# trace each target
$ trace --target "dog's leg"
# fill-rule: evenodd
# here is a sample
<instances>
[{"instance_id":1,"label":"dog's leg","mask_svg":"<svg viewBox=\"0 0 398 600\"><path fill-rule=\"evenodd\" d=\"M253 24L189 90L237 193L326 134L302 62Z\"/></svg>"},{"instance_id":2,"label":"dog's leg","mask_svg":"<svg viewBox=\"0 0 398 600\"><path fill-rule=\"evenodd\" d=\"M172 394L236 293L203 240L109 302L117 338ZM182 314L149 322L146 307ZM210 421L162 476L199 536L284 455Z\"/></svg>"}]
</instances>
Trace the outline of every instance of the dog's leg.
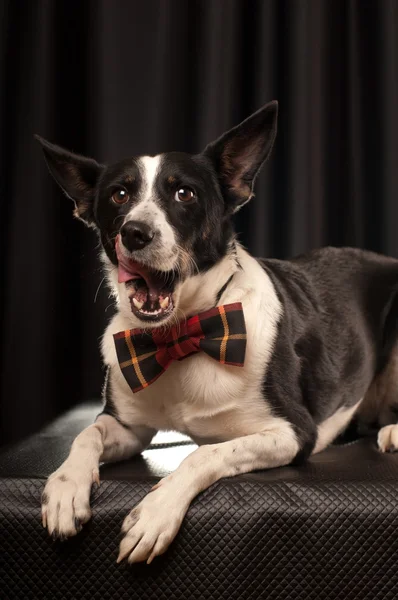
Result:
<instances>
[{"instance_id":1,"label":"dog's leg","mask_svg":"<svg viewBox=\"0 0 398 600\"><path fill-rule=\"evenodd\" d=\"M292 427L282 419L274 419L278 422L272 429L218 444L201 446L184 460L176 471L158 482L136 508L132 510L123 523L122 531L125 535L121 542L118 562L127 557L129 563L144 561L150 563L155 556L164 553L176 535L192 500L199 493L221 478L228 477L258 469L265 469L289 464L293 460L300 448Z\"/></svg>"},{"instance_id":2,"label":"dog's leg","mask_svg":"<svg viewBox=\"0 0 398 600\"><path fill-rule=\"evenodd\" d=\"M42 522L54 539L58 537L62 540L77 534L81 528L91 517L90 502L90 493L93 482L99 483L99 462L109 462L125 459L142 451L149 443L156 431L145 427L125 427L110 415L102 414L97 419L95 423L81 432L74 441L69 455L65 462L49 477L42 495Z\"/></svg>"}]
</instances>

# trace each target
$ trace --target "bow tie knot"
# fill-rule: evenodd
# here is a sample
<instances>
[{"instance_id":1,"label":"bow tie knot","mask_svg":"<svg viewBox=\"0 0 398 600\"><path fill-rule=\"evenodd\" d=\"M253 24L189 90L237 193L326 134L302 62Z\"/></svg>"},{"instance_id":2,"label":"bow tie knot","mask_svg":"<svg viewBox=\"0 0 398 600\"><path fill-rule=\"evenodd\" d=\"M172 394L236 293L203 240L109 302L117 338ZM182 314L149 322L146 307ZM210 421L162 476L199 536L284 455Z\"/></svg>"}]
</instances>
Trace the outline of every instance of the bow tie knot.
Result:
<instances>
[{"instance_id":1,"label":"bow tie knot","mask_svg":"<svg viewBox=\"0 0 398 600\"><path fill-rule=\"evenodd\" d=\"M174 361L180 361L197 352L202 351L224 365L243 366L246 346L246 330L241 302L227 305L219 306L194 316L168 329L160 327L149 330L136 329L120 332L114 335L115 346L120 367L125 378L133 392L140 391L155 381L170 365Z\"/></svg>"}]
</instances>

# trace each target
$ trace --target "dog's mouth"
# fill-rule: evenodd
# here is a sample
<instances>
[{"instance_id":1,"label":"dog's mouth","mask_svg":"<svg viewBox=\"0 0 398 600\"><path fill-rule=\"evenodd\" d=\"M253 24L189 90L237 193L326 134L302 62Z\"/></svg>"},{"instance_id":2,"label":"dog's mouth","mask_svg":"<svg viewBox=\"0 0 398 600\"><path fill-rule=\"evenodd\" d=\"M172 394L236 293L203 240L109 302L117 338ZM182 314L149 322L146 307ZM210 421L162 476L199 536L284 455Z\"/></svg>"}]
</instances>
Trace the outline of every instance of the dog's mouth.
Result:
<instances>
[{"instance_id":1,"label":"dog's mouth","mask_svg":"<svg viewBox=\"0 0 398 600\"><path fill-rule=\"evenodd\" d=\"M125 283L133 314L142 320L151 321L160 321L164 319L172 313L174 308L173 296L176 280L175 272L171 271L165 272L156 270L124 256L120 250L118 237L115 245L118 261L118 279L119 283Z\"/></svg>"}]
</instances>

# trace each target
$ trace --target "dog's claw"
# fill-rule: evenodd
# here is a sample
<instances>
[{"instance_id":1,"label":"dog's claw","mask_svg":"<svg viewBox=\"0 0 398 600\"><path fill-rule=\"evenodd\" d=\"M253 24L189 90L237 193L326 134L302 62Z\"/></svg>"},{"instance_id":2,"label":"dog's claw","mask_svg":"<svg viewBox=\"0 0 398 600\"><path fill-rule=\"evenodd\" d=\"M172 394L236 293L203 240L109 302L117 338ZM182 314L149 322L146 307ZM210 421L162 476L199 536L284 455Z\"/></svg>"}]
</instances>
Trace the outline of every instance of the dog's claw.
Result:
<instances>
[{"instance_id":1,"label":"dog's claw","mask_svg":"<svg viewBox=\"0 0 398 600\"><path fill-rule=\"evenodd\" d=\"M131 551L123 552L121 550L116 561L117 564L119 564L123 559L127 557L130 552Z\"/></svg>"},{"instance_id":2,"label":"dog's claw","mask_svg":"<svg viewBox=\"0 0 398 600\"><path fill-rule=\"evenodd\" d=\"M100 482L99 471L93 471L93 482L97 484L98 487L100 487Z\"/></svg>"}]
</instances>

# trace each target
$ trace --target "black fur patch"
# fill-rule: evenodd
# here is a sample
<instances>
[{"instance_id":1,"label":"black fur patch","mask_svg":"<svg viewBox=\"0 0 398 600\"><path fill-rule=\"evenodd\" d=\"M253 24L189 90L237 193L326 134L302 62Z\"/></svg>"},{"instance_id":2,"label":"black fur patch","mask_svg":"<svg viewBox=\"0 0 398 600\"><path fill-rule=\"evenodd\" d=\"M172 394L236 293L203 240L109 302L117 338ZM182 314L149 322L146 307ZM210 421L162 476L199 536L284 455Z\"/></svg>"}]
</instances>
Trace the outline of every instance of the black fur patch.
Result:
<instances>
[{"instance_id":1,"label":"black fur patch","mask_svg":"<svg viewBox=\"0 0 398 600\"><path fill-rule=\"evenodd\" d=\"M233 237L233 229L231 221L227 215L224 200L221 194L216 174L210 162L203 155L193 156L183 153L172 152L163 156L155 187L158 199L169 221L177 235L179 244L185 249L195 262L199 271L204 271L210 268L224 257ZM174 199L176 191L183 186L189 187L195 194L195 200L187 202L178 202Z\"/></svg>"},{"instance_id":2,"label":"black fur patch","mask_svg":"<svg viewBox=\"0 0 398 600\"><path fill-rule=\"evenodd\" d=\"M119 424L128 429L129 428L120 418L114 401L112 396L110 382L110 367L107 367L106 372L102 393L103 397L104 405L103 409L99 415L106 414L112 417L117 420Z\"/></svg>"},{"instance_id":3,"label":"black fur patch","mask_svg":"<svg viewBox=\"0 0 398 600\"><path fill-rule=\"evenodd\" d=\"M107 255L113 264L117 264L115 249L115 239L123 223L124 218L138 200L138 195L142 185L142 178L137 159L133 158L129 158L119 162L116 164L105 168L97 185L97 191L94 206L94 213L95 223L99 230L102 244ZM111 201L112 194L118 189L123 189L128 193L129 199L127 204L117 205Z\"/></svg>"}]
</instances>

